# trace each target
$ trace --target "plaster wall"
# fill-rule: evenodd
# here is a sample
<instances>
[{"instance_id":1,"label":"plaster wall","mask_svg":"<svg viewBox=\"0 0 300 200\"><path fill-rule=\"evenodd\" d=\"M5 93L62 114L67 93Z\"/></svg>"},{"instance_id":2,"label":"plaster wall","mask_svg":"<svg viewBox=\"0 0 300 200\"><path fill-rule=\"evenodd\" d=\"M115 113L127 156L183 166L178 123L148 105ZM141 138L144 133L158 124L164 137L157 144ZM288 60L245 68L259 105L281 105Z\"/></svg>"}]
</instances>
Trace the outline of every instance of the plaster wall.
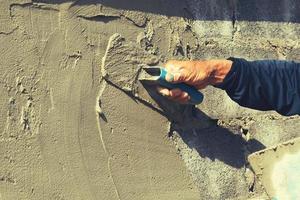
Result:
<instances>
[{"instance_id":1,"label":"plaster wall","mask_svg":"<svg viewBox=\"0 0 300 200\"><path fill-rule=\"evenodd\" d=\"M169 115L135 98L126 91L116 87L103 79L100 67L110 38L117 33L146 52L157 57L160 65L169 59L195 59L226 58L230 56L243 57L249 59L288 59L299 60L299 36L300 28L298 18L299 3L295 1L266 2L262 4L258 0L249 5L248 1L182 1L172 0L143 1L139 0L131 1L103 0L99 1L33 0L0 0L0 143L0 199L136 199L236 199L267 198L262 188L255 179L246 159L248 154L269 146L270 138L273 144L300 136L296 131L298 117L285 118L273 112L260 112L242 108L230 100L224 92L210 87L204 90L205 100L198 108L175 105L175 112Z\"/></svg>"}]
</instances>

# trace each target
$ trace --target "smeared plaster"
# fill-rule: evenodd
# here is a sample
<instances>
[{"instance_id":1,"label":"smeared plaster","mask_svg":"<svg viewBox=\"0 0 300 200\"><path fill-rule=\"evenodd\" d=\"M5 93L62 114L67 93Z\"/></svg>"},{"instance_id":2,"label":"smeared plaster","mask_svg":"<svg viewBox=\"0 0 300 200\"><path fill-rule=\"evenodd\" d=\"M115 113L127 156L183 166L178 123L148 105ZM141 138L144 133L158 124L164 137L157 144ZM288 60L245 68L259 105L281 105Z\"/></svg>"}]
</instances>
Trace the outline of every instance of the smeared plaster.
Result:
<instances>
[{"instance_id":1,"label":"smeared plaster","mask_svg":"<svg viewBox=\"0 0 300 200\"><path fill-rule=\"evenodd\" d=\"M184 199L197 199L199 193L171 142L163 133L168 132L169 123L163 116L143 104L139 105L120 90L108 85L102 77L101 60L104 56L110 37L116 33L121 34L130 44L138 46L140 50L147 51L141 43L136 43L139 34L145 33L153 23L159 26L157 22L168 24L166 17L146 16L140 12L119 10L99 5L80 5L70 2L55 3L23 1L6 1L0 6L5 12L1 13L1 21L8 25L0 29L1 53L6 59L0 59L1 69L1 115L1 149L0 190L2 198L7 199L142 199ZM111 63L106 70L114 70L113 57L107 58ZM153 56L153 52L143 56L146 60ZM151 127L154 120L157 121L157 130ZM120 56L131 57L123 52L117 52ZM164 26L161 31L170 30L170 26ZM128 132L126 137L122 136L125 127ZM147 37L147 43L154 38ZM157 154L158 150L167 153ZM120 128L120 123L127 126ZM150 26L147 22L152 18ZM127 110L129 105L132 110ZM167 39L165 45L169 44Z\"/></svg>"}]
</instances>

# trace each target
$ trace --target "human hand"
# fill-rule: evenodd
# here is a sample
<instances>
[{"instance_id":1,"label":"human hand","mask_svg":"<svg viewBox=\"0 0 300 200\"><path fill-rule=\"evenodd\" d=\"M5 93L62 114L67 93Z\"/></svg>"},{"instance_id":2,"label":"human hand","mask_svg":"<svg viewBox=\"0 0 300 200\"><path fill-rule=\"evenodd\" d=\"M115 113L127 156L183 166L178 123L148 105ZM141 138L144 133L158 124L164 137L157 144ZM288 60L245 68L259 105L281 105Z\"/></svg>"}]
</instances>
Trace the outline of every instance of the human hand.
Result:
<instances>
[{"instance_id":1,"label":"human hand","mask_svg":"<svg viewBox=\"0 0 300 200\"><path fill-rule=\"evenodd\" d=\"M217 84L222 82L229 71L232 65L232 61L226 60L220 60L198 61L180 61L172 60L174 61L169 61L165 64L166 72L167 70L166 81L173 83L185 83L189 85L193 86L198 89L202 89L209 85ZM162 87L158 87L158 92L164 96L168 98L177 102L185 104L190 100L190 96L185 92L177 88L170 90Z\"/></svg>"}]
</instances>

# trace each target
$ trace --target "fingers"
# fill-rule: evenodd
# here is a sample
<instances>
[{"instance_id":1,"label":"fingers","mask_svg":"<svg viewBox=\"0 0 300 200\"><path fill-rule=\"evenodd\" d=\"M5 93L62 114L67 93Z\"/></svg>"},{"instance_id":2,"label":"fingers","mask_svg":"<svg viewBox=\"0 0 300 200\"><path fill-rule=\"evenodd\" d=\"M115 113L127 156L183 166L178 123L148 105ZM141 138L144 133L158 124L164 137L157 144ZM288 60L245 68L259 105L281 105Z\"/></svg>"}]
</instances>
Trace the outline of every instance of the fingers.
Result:
<instances>
[{"instance_id":1,"label":"fingers","mask_svg":"<svg viewBox=\"0 0 300 200\"><path fill-rule=\"evenodd\" d=\"M166 81L170 82L171 83L185 83L192 86L196 87L198 89L203 89L208 86L211 82L211 68L206 62L198 61L184 61L170 60L172 61L169 61L165 64L165 68L167 72L166 77Z\"/></svg>"},{"instance_id":2,"label":"fingers","mask_svg":"<svg viewBox=\"0 0 300 200\"><path fill-rule=\"evenodd\" d=\"M166 88L158 87L157 86L157 90L162 96L167 97L171 96L170 95L170 90Z\"/></svg>"},{"instance_id":3,"label":"fingers","mask_svg":"<svg viewBox=\"0 0 300 200\"><path fill-rule=\"evenodd\" d=\"M170 90L165 88L159 87L157 89L160 94L166 97L171 100L184 104L188 103L189 99L190 101L190 96L185 92L179 89L174 89Z\"/></svg>"},{"instance_id":4,"label":"fingers","mask_svg":"<svg viewBox=\"0 0 300 200\"><path fill-rule=\"evenodd\" d=\"M184 104L188 103L188 102L190 98L188 94L189 93L184 92L180 92L182 93L176 97L170 99L180 103Z\"/></svg>"}]
</instances>

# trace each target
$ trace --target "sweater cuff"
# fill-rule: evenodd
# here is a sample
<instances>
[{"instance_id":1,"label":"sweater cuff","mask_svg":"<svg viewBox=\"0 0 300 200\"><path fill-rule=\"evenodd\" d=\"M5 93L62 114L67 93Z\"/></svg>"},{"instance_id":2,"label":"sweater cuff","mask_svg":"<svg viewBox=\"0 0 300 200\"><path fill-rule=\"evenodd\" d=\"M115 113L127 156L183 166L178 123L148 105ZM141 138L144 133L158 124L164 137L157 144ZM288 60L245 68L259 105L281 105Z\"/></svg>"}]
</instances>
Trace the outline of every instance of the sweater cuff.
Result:
<instances>
[{"instance_id":1,"label":"sweater cuff","mask_svg":"<svg viewBox=\"0 0 300 200\"><path fill-rule=\"evenodd\" d=\"M243 63L240 63L240 59L235 58L231 57L226 60L231 60L233 63L231 68L227 75L225 77L222 83L220 83L216 85L214 85L214 87L219 88L225 90L229 89L233 87L234 87L236 80L235 82L238 73L240 70L239 71L240 65Z\"/></svg>"}]
</instances>

